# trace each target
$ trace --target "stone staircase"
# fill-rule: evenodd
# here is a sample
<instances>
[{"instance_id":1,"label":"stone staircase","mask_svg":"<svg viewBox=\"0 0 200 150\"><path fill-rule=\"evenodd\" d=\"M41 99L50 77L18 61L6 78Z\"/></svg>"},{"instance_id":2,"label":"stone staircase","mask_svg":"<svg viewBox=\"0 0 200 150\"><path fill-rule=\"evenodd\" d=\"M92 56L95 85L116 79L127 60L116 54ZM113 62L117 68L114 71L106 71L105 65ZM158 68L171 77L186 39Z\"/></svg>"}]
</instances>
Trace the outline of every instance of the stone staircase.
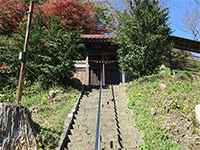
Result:
<instances>
[{"instance_id":1,"label":"stone staircase","mask_svg":"<svg viewBox=\"0 0 200 150\"><path fill-rule=\"evenodd\" d=\"M99 92L98 90L92 90L92 91L88 96L84 95L81 101L80 105L80 109L76 117L74 128L72 131L72 135L70 135L70 141L71 141L68 145L68 149L71 150L93 150L95 149L95 145L96 127L96 116L97 108L98 104Z\"/></svg>"},{"instance_id":2,"label":"stone staircase","mask_svg":"<svg viewBox=\"0 0 200 150\"><path fill-rule=\"evenodd\" d=\"M120 149L120 146L118 140L118 135L116 123L116 119L114 109L114 103L111 91L111 89L103 89L102 94L102 112L101 117L102 125L101 123L102 141L101 146L102 150L116 150Z\"/></svg>"},{"instance_id":3,"label":"stone staircase","mask_svg":"<svg viewBox=\"0 0 200 150\"><path fill-rule=\"evenodd\" d=\"M134 122L133 117L128 107L128 103L126 95L124 89L126 88L118 86L114 87L115 96L115 100L113 100L112 92L110 88L102 90L102 99L101 122L101 150L136 150L140 148L138 147L142 142L137 130L134 126ZM79 110L74 123L72 133L69 137L70 141L68 144L67 150L95 150L96 130L97 112L98 108L99 94L99 90L93 89L88 95L84 95L81 101Z\"/></svg>"}]
</instances>

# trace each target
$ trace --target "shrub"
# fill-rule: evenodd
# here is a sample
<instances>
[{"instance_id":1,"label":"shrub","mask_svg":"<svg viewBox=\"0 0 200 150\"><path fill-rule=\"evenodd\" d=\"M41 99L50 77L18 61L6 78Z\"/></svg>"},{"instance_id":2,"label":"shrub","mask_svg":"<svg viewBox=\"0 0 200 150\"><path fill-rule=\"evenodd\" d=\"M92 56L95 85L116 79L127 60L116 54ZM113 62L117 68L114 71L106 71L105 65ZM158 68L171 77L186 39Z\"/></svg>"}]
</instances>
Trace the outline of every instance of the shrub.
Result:
<instances>
[{"instance_id":1,"label":"shrub","mask_svg":"<svg viewBox=\"0 0 200 150\"><path fill-rule=\"evenodd\" d=\"M9 36L2 36L0 35L0 70L0 90L6 86L9 85L16 86L16 80L18 65L18 60L17 62L18 54L18 50L16 46L17 44L14 38Z\"/></svg>"}]
</instances>

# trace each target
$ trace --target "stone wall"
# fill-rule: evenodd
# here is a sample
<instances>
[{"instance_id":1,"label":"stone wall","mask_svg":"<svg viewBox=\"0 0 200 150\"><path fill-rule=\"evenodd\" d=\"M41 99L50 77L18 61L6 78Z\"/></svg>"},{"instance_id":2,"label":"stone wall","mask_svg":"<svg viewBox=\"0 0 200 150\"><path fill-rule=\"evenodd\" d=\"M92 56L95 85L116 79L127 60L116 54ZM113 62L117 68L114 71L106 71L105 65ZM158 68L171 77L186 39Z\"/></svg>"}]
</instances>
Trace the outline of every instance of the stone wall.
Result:
<instances>
[{"instance_id":1,"label":"stone wall","mask_svg":"<svg viewBox=\"0 0 200 150\"><path fill-rule=\"evenodd\" d=\"M87 81L88 78L86 65L86 61L77 61L75 65L75 70L76 70L74 74L73 78L77 79L83 84L88 85L88 79Z\"/></svg>"}]
</instances>

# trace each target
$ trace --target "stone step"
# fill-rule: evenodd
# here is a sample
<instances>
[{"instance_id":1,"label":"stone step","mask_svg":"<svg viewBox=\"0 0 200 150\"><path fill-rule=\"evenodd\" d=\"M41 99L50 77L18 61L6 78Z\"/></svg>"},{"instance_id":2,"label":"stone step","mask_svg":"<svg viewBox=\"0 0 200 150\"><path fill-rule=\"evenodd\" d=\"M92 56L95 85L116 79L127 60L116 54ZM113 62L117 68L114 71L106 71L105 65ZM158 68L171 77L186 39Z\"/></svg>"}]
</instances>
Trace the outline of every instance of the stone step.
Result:
<instances>
[{"instance_id":1,"label":"stone step","mask_svg":"<svg viewBox=\"0 0 200 150\"><path fill-rule=\"evenodd\" d=\"M96 116L97 108L99 93L98 91L92 90L92 92L87 95L83 96L83 97L79 106L79 110L77 115L76 116L75 124L73 125L74 129L72 130L72 134L69 136L71 143L68 144L68 149L71 150L94 150L95 146L95 142L96 126Z\"/></svg>"},{"instance_id":2,"label":"stone step","mask_svg":"<svg viewBox=\"0 0 200 150\"><path fill-rule=\"evenodd\" d=\"M72 133L69 137L71 141L72 142L68 144L68 149L71 150L94 150L95 148L96 132L96 121L98 106L99 94L99 90L92 90L88 95L83 96L83 97L80 104L80 108L76 117L74 128L72 131ZM103 89L102 92L102 102L101 123L101 135L102 139L101 140L101 144L102 150L118 150L121 148L118 139L119 137L117 129L116 115L114 109L114 104L112 100L112 94L110 89ZM135 149L131 149L129 150L133 150Z\"/></svg>"}]
</instances>

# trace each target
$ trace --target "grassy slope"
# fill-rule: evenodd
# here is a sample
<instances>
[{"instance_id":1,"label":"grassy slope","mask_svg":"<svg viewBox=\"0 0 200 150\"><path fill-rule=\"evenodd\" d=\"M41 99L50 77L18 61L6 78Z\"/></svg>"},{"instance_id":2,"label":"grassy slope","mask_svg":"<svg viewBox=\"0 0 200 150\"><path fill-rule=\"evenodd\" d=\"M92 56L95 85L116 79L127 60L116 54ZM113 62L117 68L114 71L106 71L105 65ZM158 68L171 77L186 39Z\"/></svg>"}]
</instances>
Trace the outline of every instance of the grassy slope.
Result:
<instances>
[{"instance_id":1,"label":"grassy slope","mask_svg":"<svg viewBox=\"0 0 200 150\"><path fill-rule=\"evenodd\" d=\"M52 89L58 91L57 95L52 101L48 100L48 91L41 90L40 92L39 88L37 85L31 87L30 91L32 91L33 92L27 94L23 100L22 103L33 111L33 118L34 122L40 125L40 130L39 139L41 146L42 147L40 148L45 147L45 149L54 149L57 145L61 135L63 131L64 121L66 117L68 112L70 112L70 111L74 104L76 100L79 92L73 89L69 89L66 91L63 89L59 87L55 87Z\"/></svg>"},{"instance_id":2,"label":"grassy slope","mask_svg":"<svg viewBox=\"0 0 200 150\"><path fill-rule=\"evenodd\" d=\"M148 150L178 150L184 147L191 148L195 147L194 141L191 141L184 137L193 137L190 139L195 139L195 134L200 135L200 131L195 122L194 109L195 105L200 103L199 97L200 93L199 88L200 90L200 62L196 61L191 58L191 54L177 50L173 51L172 63L176 73L173 75L170 74L170 70L165 69L161 70L159 74L141 78L137 80L130 83L128 87L129 99L129 106L135 113L137 126L141 132L145 143L141 145L141 149ZM195 149L200 149L199 147Z\"/></svg>"},{"instance_id":3,"label":"grassy slope","mask_svg":"<svg viewBox=\"0 0 200 150\"><path fill-rule=\"evenodd\" d=\"M199 98L200 92L200 81L199 77L187 72L179 72L175 75L171 76L168 72L170 71L162 71L160 74L142 78L132 82L129 86L129 107L135 112L136 116L136 123L143 136L145 143L141 147L141 149L155 150L176 150L181 149L181 146L176 143L176 133L173 137L170 133L172 133L165 128L166 121L171 114L178 113L182 115L186 118L191 122L194 122L194 106L200 102ZM192 131L196 131L195 122L192 125ZM176 128L176 124L172 124L173 128ZM167 86L163 89L163 85ZM184 143L179 142L183 145ZM176 120L173 122L176 123Z\"/></svg>"},{"instance_id":4,"label":"grassy slope","mask_svg":"<svg viewBox=\"0 0 200 150\"><path fill-rule=\"evenodd\" d=\"M40 145L40 149L50 150L54 150L57 146L60 137L63 131L64 123L65 117L66 119L67 114L71 109L73 106L79 95L79 93L77 90L73 89L64 90L63 88L59 87L55 87L53 88L48 90L44 90L40 88L38 84L35 84L30 87L26 87L25 92L25 94L21 103L23 106L28 107L31 112L32 110L32 117L34 122L35 122L39 132L38 139ZM15 98L15 89L12 89L6 88L0 92L0 101L4 101L13 102ZM56 96L53 100L48 100L48 94L50 90L52 90L52 89L58 91L58 92Z\"/></svg>"}]
</instances>

